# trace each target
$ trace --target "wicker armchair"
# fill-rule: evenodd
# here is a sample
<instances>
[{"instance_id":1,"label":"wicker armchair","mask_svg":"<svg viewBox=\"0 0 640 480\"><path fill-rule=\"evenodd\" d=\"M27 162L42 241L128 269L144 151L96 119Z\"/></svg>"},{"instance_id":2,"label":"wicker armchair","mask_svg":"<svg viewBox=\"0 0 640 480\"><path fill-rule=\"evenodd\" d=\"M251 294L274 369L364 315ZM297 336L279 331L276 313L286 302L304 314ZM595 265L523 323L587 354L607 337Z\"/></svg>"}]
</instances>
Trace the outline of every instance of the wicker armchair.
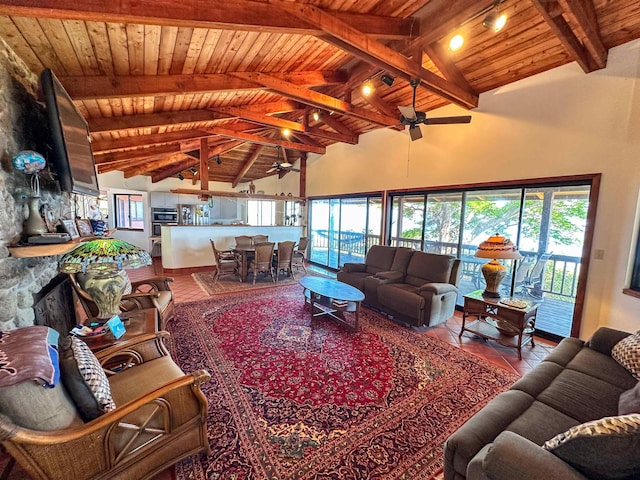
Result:
<instances>
[{"instance_id":1,"label":"wicker armchair","mask_svg":"<svg viewBox=\"0 0 640 480\"><path fill-rule=\"evenodd\" d=\"M156 308L158 312L158 330L164 330L167 324L174 317L174 297L170 285L173 280L173 277L154 277L140 281L131 282L131 293L123 295L120 305L120 309L124 312L140 309ZM85 312L89 318L97 317L99 309L87 291L83 290L82 283L76 274L70 274L69 277L74 290ZM120 273L126 275L124 270Z\"/></svg>"},{"instance_id":2,"label":"wicker armchair","mask_svg":"<svg viewBox=\"0 0 640 480\"><path fill-rule=\"evenodd\" d=\"M207 433L207 401L199 385L210 380L210 375L204 370L185 375L171 358L164 345L164 339L170 335L166 331L153 334L141 335L122 344L98 352L96 356L102 365L117 365L117 370L105 366L116 408L86 423L78 419L65 428L45 431L21 426L5 415L0 415L0 439L8 452L33 479L72 479L76 480L97 479L148 479L180 460L202 451L209 452ZM30 399L24 398L24 408L29 408ZM66 392L63 396L69 404L73 403ZM64 388L62 382L54 388Z\"/></svg>"}]
</instances>

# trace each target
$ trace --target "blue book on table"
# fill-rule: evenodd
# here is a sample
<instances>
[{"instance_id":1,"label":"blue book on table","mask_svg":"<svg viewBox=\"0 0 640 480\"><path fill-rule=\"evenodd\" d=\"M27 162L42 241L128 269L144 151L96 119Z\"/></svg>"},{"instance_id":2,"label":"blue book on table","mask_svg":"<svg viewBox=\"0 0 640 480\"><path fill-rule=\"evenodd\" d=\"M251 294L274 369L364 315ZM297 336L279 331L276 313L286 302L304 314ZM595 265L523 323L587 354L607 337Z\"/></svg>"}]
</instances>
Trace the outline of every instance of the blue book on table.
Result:
<instances>
[{"instance_id":1,"label":"blue book on table","mask_svg":"<svg viewBox=\"0 0 640 480\"><path fill-rule=\"evenodd\" d=\"M106 326L112 333L116 340L124 335L126 331L125 327L119 316L116 315L106 322Z\"/></svg>"}]
</instances>

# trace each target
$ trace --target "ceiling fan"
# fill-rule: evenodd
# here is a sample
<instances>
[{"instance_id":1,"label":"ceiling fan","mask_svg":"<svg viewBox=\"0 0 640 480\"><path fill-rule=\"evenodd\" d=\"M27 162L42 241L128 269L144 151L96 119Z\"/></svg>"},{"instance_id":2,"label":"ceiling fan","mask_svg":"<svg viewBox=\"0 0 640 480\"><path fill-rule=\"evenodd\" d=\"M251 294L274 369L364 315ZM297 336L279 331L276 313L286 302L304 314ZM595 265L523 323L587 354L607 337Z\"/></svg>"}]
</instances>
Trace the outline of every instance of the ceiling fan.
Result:
<instances>
[{"instance_id":1,"label":"ceiling fan","mask_svg":"<svg viewBox=\"0 0 640 480\"><path fill-rule=\"evenodd\" d=\"M287 171L291 171L300 172L300 169L292 168L294 165L286 161L282 162L276 161L272 163L272 165L270 169L265 172L267 173ZM277 146L278 154L278 158L279 160L281 146Z\"/></svg>"},{"instance_id":2,"label":"ceiling fan","mask_svg":"<svg viewBox=\"0 0 640 480\"><path fill-rule=\"evenodd\" d=\"M443 117L427 118L425 112L415 110L416 92L417 87L420 83L419 79L413 79L409 82L413 89L413 98L411 106L397 106L401 113L400 118L401 124L409 126L409 133L412 141L422 138L422 133L418 124L434 125L471 123L471 115Z\"/></svg>"}]
</instances>

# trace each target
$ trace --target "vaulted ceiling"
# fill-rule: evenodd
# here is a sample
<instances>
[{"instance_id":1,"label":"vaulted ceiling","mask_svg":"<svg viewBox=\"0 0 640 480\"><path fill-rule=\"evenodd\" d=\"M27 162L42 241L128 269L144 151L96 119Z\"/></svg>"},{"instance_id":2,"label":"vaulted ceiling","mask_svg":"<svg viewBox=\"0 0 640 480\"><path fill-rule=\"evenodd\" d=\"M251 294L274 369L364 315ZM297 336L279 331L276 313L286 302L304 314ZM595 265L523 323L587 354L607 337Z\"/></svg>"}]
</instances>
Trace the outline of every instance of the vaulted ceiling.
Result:
<instances>
[{"instance_id":1,"label":"vaulted ceiling","mask_svg":"<svg viewBox=\"0 0 640 480\"><path fill-rule=\"evenodd\" d=\"M408 81L418 78L416 108L427 112L452 102L472 112L481 93L575 60L585 73L606 67L608 49L640 37L640 2L633 0L323 0L288 1L284 0L122 0L108 3L101 0L0 0L0 35L35 73L51 67L89 123L98 172L122 171L126 177L148 174L154 182L180 174L207 189L208 181L230 182L233 186L270 175L285 175L287 171L269 171L273 162L288 161L304 171L308 152L322 154L327 146L337 142L357 144L360 134L379 128L400 128L398 105L411 105L413 91ZM482 26L486 14L494 8L509 15L506 27L497 33ZM455 53L447 48L451 35L462 32L465 44ZM369 80L375 91L368 98L361 94L361 86ZM381 81L384 73L396 78L391 87ZM462 125L429 128L469 128ZM199 172L206 170L210 174L201 179Z\"/></svg>"}]
</instances>

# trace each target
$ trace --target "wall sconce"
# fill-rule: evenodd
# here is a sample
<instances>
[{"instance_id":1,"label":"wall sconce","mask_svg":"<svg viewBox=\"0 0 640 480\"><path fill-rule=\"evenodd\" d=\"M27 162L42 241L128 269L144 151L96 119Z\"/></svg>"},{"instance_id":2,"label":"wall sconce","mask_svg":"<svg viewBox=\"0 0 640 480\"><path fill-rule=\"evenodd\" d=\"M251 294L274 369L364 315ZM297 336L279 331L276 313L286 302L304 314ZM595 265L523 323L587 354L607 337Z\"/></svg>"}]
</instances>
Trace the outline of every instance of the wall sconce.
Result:
<instances>
[{"instance_id":1,"label":"wall sconce","mask_svg":"<svg viewBox=\"0 0 640 480\"><path fill-rule=\"evenodd\" d=\"M386 85L390 87L392 86L395 80L395 78L389 74L388 73L384 73L380 78L382 82Z\"/></svg>"}]
</instances>

